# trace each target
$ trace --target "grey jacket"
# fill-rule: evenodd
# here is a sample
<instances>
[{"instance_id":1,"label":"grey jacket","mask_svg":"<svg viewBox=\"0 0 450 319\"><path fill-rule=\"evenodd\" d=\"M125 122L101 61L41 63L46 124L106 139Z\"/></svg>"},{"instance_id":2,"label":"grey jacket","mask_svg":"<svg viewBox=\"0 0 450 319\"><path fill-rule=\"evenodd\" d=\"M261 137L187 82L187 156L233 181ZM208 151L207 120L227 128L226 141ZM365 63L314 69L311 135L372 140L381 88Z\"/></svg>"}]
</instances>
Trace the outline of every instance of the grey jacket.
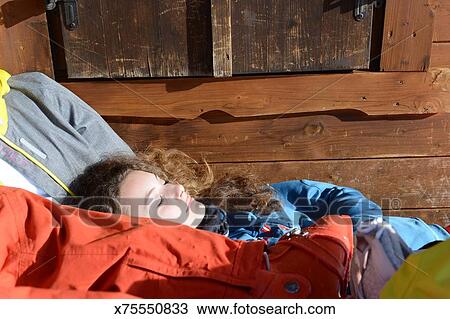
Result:
<instances>
[{"instance_id":1,"label":"grey jacket","mask_svg":"<svg viewBox=\"0 0 450 319\"><path fill-rule=\"evenodd\" d=\"M7 82L11 90L5 96L7 115L7 127L6 134L0 136L0 157L14 167L33 183L42 189L49 195L56 198L67 195L67 187L75 177L79 174L88 166L111 154L134 154L128 146L91 107L67 89L42 73L33 72L15 75L9 78Z\"/></svg>"}]
</instances>

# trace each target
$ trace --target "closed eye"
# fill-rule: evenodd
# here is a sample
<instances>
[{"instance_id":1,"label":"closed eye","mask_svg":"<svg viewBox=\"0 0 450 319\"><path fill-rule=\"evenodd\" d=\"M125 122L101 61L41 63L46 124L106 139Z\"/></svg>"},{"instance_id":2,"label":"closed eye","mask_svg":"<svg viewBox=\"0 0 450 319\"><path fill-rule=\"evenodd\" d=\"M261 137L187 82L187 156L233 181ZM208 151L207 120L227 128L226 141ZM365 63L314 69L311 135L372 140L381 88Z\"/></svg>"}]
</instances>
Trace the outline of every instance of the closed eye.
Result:
<instances>
[{"instance_id":1,"label":"closed eye","mask_svg":"<svg viewBox=\"0 0 450 319\"><path fill-rule=\"evenodd\" d=\"M160 206L163 200L163 198L162 196L158 194L159 195L153 194L157 192L155 192L155 188L152 188L147 195L146 205L150 205L150 208L156 208Z\"/></svg>"}]
</instances>

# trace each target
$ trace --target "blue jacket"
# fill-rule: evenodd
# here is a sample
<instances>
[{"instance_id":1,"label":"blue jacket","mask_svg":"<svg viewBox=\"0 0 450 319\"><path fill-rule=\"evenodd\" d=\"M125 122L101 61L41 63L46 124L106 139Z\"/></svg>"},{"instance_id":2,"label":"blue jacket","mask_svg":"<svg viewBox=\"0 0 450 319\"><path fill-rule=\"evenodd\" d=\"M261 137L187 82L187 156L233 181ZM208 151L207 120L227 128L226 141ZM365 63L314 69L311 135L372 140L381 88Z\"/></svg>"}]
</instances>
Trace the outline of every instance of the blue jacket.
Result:
<instances>
[{"instance_id":1,"label":"blue jacket","mask_svg":"<svg viewBox=\"0 0 450 319\"><path fill-rule=\"evenodd\" d=\"M435 224L430 225L425 223L422 219L418 218L409 218L403 217L385 216L384 220L391 224L394 229L400 236L404 241L410 248L411 250L416 251L418 250L427 244L436 241L444 241L450 238L450 234L446 230L440 226Z\"/></svg>"},{"instance_id":2,"label":"blue jacket","mask_svg":"<svg viewBox=\"0 0 450 319\"><path fill-rule=\"evenodd\" d=\"M360 222L382 217L382 210L378 205L367 198L360 192L354 189L321 182L306 180L293 180L272 184L276 192L275 197L282 202L283 211L277 212L264 216L251 212L244 212L230 213L227 218L229 226L229 237L233 239L246 240L265 239L269 245L276 243L281 236L293 228L300 228L313 225L314 221L326 215L332 214L347 215L351 217L355 230ZM437 225L428 225L418 218L386 217L385 219L392 224L394 228L411 249L416 250L428 243L437 240L445 240L450 236L443 228Z\"/></svg>"},{"instance_id":3,"label":"blue jacket","mask_svg":"<svg viewBox=\"0 0 450 319\"><path fill-rule=\"evenodd\" d=\"M355 228L361 220L365 220L382 216L381 208L376 204L368 199L357 190L347 187L343 187L321 182L305 180L292 180L273 184L272 185L276 193L275 197L282 203L283 211L275 212L265 216L250 212L241 212L228 214L228 221L230 228L229 237L233 239L250 240L259 238L263 238L267 240L269 244L273 244L285 233L293 228L298 228L310 226L318 219L323 216L331 214L349 215L352 219Z\"/></svg>"}]
</instances>

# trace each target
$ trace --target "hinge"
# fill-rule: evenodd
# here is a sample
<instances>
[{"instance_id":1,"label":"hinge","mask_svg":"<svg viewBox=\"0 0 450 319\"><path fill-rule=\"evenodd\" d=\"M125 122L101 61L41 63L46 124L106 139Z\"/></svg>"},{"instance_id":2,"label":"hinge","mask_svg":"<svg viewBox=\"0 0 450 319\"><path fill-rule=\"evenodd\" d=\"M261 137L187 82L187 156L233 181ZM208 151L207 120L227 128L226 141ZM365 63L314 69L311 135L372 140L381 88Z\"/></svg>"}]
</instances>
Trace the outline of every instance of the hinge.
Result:
<instances>
[{"instance_id":1,"label":"hinge","mask_svg":"<svg viewBox=\"0 0 450 319\"><path fill-rule=\"evenodd\" d=\"M55 9L58 4L61 3L64 20L64 24L67 29L71 31L78 27L79 23L78 13L77 0L45 0L46 4L46 10L50 11Z\"/></svg>"}]
</instances>

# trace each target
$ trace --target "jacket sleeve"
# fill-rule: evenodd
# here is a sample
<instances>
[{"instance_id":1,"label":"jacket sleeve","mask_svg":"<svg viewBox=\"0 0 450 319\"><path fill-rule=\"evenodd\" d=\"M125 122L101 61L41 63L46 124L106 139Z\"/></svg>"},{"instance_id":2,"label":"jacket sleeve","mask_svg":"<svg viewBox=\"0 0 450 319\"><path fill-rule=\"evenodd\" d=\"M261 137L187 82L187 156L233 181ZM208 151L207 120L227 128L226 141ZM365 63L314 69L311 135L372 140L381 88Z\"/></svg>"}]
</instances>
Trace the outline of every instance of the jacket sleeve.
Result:
<instances>
[{"instance_id":1,"label":"jacket sleeve","mask_svg":"<svg viewBox=\"0 0 450 319\"><path fill-rule=\"evenodd\" d=\"M8 80L11 89L19 91L33 101L40 108L40 112L44 113L50 122L58 127L66 129L71 128L67 133L73 135L81 141L90 146L91 151L95 152L100 156L114 153L129 154L133 154L132 150L128 146L112 129L94 109L69 90L57 82L45 75L39 72L29 72L20 74L14 75Z\"/></svg>"},{"instance_id":2,"label":"jacket sleeve","mask_svg":"<svg viewBox=\"0 0 450 319\"><path fill-rule=\"evenodd\" d=\"M295 209L299 214L299 219L298 224L303 227L308 226L323 216L328 215L346 215L350 216L355 227L357 226L360 221L375 218L383 216L380 206L368 199L360 192L352 188L333 185L333 184L307 180L293 180L284 182L278 183L272 185L275 189L280 200L287 209Z\"/></svg>"}]
</instances>

